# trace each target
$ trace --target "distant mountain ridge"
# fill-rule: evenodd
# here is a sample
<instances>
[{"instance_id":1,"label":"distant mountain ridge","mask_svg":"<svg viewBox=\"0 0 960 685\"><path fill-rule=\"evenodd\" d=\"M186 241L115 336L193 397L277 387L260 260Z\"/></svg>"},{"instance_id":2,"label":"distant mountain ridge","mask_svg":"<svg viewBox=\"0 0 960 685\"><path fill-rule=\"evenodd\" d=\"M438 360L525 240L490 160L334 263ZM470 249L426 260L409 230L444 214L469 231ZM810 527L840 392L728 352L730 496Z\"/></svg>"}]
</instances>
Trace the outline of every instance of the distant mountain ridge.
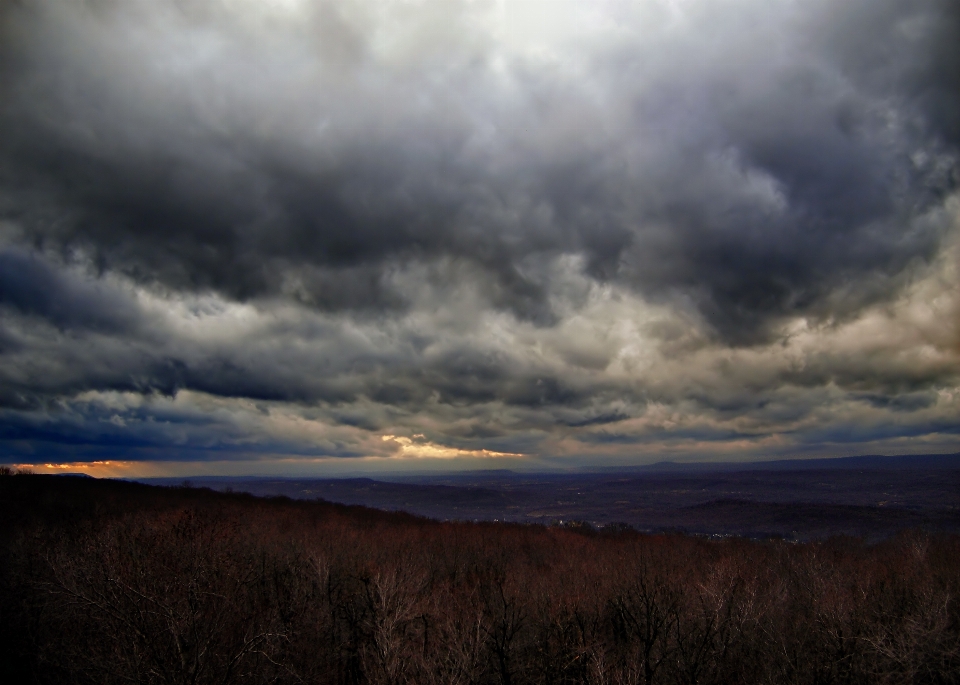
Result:
<instances>
[{"instance_id":1,"label":"distant mountain ridge","mask_svg":"<svg viewBox=\"0 0 960 685\"><path fill-rule=\"evenodd\" d=\"M142 478L130 479L139 482L157 484L181 484L185 479L195 484L256 481L310 480L317 479L362 482L429 482L439 479L503 479L556 476L631 474L654 473L701 474L725 472L843 470L868 469L872 470L933 469L960 470L960 452L947 454L895 455L862 455L846 457L770 460L754 462L683 462L663 461L650 464L622 466L585 467L577 470L535 471L522 471L499 469L397 474L393 473L379 473L363 475L325 476L203 476Z\"/></svg>"},{"instance_id":2,"label":"distant mountain ridge","mask_svg":"<svg viewBox=\"0 0 960 685\"><path fill-rule=\"evenodd\" d=\"M676 471L705 473L713 471L789 471L812 470L865 469L960 469L960 452L949 454L897 455L863 455L846 457L774 460L755 462L677 462L664 461L652 464L627 467L606 467L596 470L603 472L657 472Z\"/></svg>"},{"instance_id":3,"label":"distant mountain ridge","mask_svg":"<svg viewBox=\"0 0 960 685\"><path fill-rule=\"evenodd\" d=\"M596 526L627 525L645 531L679 530L710 535L787 536L796 539L811 539L843 534L879 540L909 528L960 533L960 453L900 456L870 455L829 459L799 459L746 463L662 463L626 468L537 473L497 469L425 474L376 474L372 477L202 477L187 479L192 486L264 496L326 501L406 512L439 520L500 521L541 524L583 522ZM184 478L150 479L153 484L182 485Z\"/></svg>"}]
</instances>

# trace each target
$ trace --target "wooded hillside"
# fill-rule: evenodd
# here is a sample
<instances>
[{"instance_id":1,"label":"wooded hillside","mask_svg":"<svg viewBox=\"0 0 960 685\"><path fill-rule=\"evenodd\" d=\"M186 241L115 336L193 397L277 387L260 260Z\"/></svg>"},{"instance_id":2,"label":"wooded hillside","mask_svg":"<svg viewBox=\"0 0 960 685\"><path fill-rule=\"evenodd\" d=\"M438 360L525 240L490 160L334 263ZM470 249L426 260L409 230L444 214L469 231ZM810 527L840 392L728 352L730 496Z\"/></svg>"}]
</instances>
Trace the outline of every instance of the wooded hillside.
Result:
<instances>
[{"instance_id":1,"label":"wooded hillside","mask_svg":"<svg viewBox=\"0 0 960 685\"><path fill-rule=\"evenodd\" d=\"M604 533L532 526L440 522L357 507L91 479L9 474L0 477L0 645L0 679L7 683L313 683L337 685L589 683L960 683L960 538L911 532L872 546L848 537L808 543L643 535L630 531Z\"/></svg>"}]
</instances>

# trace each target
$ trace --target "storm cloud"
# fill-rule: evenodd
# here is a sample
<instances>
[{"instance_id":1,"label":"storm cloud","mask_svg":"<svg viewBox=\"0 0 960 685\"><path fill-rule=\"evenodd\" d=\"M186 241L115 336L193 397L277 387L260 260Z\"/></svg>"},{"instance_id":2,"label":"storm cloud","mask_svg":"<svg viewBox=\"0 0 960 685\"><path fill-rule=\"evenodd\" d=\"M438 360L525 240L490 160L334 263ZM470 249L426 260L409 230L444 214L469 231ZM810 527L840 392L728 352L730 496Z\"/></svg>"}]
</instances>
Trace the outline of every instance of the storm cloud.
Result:
<instances>
[{"instance_id":1,"label":"storm cloud","mask_svg":"<svg viewBox=\"0 0 960 685\"><path fill-rule=\"evenodd\" d=\"M422 446L424 454L499 455L556 464L644 461L674 455L703 458L957 448L960 410L960 280L958 276L960 115L960 8L947 0L566 2L313 2L306 0L18 0L0 8L0 408L1 461L181 460L387 458Z\"/></svg>"}]
</instances>

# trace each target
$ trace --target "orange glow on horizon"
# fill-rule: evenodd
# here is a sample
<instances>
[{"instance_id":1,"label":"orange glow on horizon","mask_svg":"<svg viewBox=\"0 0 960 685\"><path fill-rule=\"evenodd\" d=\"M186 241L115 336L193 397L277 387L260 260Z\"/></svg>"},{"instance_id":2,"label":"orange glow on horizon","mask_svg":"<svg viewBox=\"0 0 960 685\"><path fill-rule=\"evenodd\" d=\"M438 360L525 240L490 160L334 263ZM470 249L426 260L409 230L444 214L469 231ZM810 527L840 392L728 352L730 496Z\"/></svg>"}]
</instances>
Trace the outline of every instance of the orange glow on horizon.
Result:
<instances>
[{"instance_id":1,"label":"orange glow on horizon","mask_svg":"<svg viewBox=\"0 0 960 685\"><path fill-rule=\"evenodd\" d=\"M14 468L39 474L58 474L74 472L99 478L134 477L153 475L156 469L150 462L97 460L89 462L72 462L28 464L12 464Z\"/></svg>"}]
</instances>

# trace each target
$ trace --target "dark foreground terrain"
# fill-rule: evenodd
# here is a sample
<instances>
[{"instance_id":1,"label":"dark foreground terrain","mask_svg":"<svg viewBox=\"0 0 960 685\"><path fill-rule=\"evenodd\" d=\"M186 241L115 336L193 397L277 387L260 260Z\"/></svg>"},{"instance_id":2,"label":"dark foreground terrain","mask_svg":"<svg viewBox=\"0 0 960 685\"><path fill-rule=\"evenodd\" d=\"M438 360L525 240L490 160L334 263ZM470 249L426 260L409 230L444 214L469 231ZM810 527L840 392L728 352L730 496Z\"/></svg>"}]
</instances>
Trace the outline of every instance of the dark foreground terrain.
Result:
<instances>
[{"instance_id":1,"label":"dark foreground terrain","mask_svg":"<svg viewBox=\"0 0 960 685\"><path fill-rule=\"evenodd\" d=\"M960 458L959 454L922 457L867 457L799 462L770 462L749 466L730 464L687 465L661 464L627 473L520 474L506 471L401 478L390 482L365 478L343 479L199 479L194 483L220 490L232 489L256 494L331 501L407 512L442 520L495 521L548 524L582 522L597 528L622 523L644 532L676 531L710 535L734 535L758 538L778 536L794 540L808 540L846 534L878 541L908 528L960 533Z\"/></svg>"},{"instance_id":2,"label":"dark foreground terrain","mask_svg":"<svg viewBox=\"0 0 960 685\"><path fill-rule=\"evenodd\" d=\"M804 543L643 534L634 531L437 521L337 504L83 478L2 474L0 478L0 681L7 683L237 683L400 684L695 683L960 683L960 538L951 534L908 531L875 544L847 537Z\"/></svg>"}]
</instances>

